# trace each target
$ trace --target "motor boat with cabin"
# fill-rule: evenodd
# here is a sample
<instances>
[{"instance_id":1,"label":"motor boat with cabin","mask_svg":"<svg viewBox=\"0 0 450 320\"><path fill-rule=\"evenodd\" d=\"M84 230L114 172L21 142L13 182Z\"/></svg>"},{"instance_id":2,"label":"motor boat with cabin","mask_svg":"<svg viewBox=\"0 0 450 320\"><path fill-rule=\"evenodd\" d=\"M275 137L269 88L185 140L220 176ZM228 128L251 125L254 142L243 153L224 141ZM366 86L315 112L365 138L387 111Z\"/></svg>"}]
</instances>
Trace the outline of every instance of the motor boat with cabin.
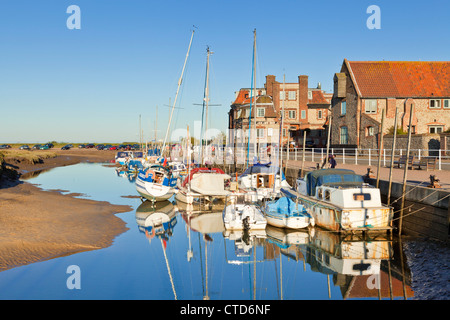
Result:
<instances>
[{"instance_id":1,"label":"motor boat with cabin","mask_svg":"<svg viewBox=\"0 0 450 320\"><path fill-rule=\"evenodd\" d=\"M225 207L223 211L223 218L226 231L227 230L265 230L267 223L267 221L258 204L256 204L257 198L256 192L236 192L227 196L225 200Z\"/></svg>"},{"instance_id":2,"label":"motor boat with cabin","mask_svg":"<svg viewBox=\"0 0 450 320\"><path fill-rule=\"evenodd\" d=\"M212 201L215 199L222 199L231 192L226 189L227 181L231 180L231 176L227 174L222 170L218 168L210 168L202 167L190 170L189 174L185 176L180 176L177 183L178 191L175 197L177 201L191 204L197 201L202 200Z\"/></svg>"},{"instance_id":3,"label":"motor boat with cabin","mask_svg":"<svg viewBox=\"0 0 450 320\"><path fill-rule=\"evenodd\" d=\"M364 182L361 176L354 173L354 171L345 169L321 169L307 173L304 178L298 178L296 182L297 190L282 188L282 192L287 196L303 205L315 221L315 225L322 227L329 230L341 232L368 231L388 231L392 229L393 208L385 205L381 201L380 190Z\"/></svg>"}]
</instances>

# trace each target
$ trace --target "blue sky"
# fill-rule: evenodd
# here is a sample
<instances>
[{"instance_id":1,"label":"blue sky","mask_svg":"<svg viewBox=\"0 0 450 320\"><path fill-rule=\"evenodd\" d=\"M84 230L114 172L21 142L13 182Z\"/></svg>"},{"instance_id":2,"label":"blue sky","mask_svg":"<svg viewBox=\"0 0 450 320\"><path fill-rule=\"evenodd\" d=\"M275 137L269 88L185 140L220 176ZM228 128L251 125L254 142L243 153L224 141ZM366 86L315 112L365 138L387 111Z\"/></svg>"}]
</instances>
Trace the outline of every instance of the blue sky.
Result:
<instances>
[{"instance_id":1,"label":"blue sky","mask_svg":"<svg viewBox=\"0 0 450 320\"><path fill-rule=\"evenodd\" d=\"M351 60L398 60L449 61L450 1L387 1L341 0L303 1L297 0L257 1L111 0L27 0L0 0L0 142L118 142L139 140L139 115L146 140L154 138L155 109L158 105L158 139L164 138L170 107L173 101L193 26L197 27L194 37L183 84L174 116L173 127L183 129L201 119L201 107L194 105L202 102L205 78L206 46L211 47L210 104L221 104L210 108L210 127L225 131L227 124L227 112L237 90L251 86L253 30L257 31L257 86L263 86L266 74L274 74L280 82L285 74L287 82L295 82L300 74L308 74L310 87L315 87L320 81L324 90L331 93L333 74L339 71L344 58ZM81 8L81 30L70 30L66 27L67 9L72 4ZM378 5L381 10L381 30L369 30L365 22L371 15L365 12L370 5Z\"/></svg>"}]
</instances>

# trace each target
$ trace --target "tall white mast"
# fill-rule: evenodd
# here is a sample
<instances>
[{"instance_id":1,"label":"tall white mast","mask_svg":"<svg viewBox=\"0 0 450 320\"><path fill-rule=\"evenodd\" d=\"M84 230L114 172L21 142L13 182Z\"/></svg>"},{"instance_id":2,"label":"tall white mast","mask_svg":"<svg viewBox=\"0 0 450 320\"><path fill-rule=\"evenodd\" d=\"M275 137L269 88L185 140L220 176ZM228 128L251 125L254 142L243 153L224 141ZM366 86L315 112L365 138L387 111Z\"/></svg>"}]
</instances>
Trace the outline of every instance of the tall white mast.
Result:
<instances>
[{"instance_id":1,"label":"tall white mast","mask_svg":"<svg viewBox=\"0 0 450 320\"><path fill-rule=\"evenodd\" d=\"M208 116L209 94L209 66L210 54L212 53L209 49L209 47L207 47L207 58L206 73L205 86L203 104L205 113L205 121L204 119L205 126L205 130L202 135L201 138L201 164L204 164L203 151L203 138L205 141L205 148L207 145L207 138L208 120ZM202 123L203 121L203 110L202 112ZM202 130L203 128L203 122L202 124Z\"/></svg>"},{"instance_id":2,"label":"tall white mast","mask_svg":"<svg viewBox=\"0 0 450 320\"><path fill-rule=\"evenodd\" d=\"M179 92L182 81L182 80L186 65L190 50L194 34L194 30L193 29L189 44L188 51L187 51L182 71L180 78L179 77L178 85L173 105L171 111L168 125L161 152L161 155L163 155L165 150L165 148L167 141L168 135L170 131L171 122L173 115L173 113Z\"/></svg>"}]
</instances>

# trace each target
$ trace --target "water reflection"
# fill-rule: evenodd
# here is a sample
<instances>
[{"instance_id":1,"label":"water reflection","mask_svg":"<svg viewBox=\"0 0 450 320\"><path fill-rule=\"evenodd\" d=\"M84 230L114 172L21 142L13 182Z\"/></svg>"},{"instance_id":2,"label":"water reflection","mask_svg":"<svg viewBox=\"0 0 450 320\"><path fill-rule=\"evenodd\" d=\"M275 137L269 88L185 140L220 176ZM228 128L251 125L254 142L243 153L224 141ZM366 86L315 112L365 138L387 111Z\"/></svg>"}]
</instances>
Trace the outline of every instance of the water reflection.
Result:
<instances>
[{"instance_id":1,"label":"water reflection","mask_svg":"<svg viewBox=\"0 0 450 320\"><path fill-rule=\"evenodd\" d=\"M406 298L414 296L410 286L410 276L401 263L403 259L402 252L393 253L395 244L390 234L362 235L353 234L344 235L317 228L301 230L291 230L268 226L264 231L229 231L224 229L222 217L223 204L219 203L193 206L182 203L177 203L178 211L189 228L189 240L196 231L202 234L205 240L212 239L210 233L221 233L225 242L225 260L228 265L248 265L248 275L250 280L245 291L251 294L247 297L254 300L257 296L257 272L256 265L276 262L277 281L276 285L278 298L283 300L283 278L290 278L293 272L298 272L291 266L303 262L303 271L307 271L307 265L311 271L327 276L327 289L326 296L333 299L340 298ZM332 285L339 288L342 297L332 297ZM307 293L302 293L293 299L309 299ZM193 258L192 247L189 241L188 259ZM208 241L204 242L204 249L208 249ZM288 282L284 286L296 286Z\"/></svg>"}]
</instances>

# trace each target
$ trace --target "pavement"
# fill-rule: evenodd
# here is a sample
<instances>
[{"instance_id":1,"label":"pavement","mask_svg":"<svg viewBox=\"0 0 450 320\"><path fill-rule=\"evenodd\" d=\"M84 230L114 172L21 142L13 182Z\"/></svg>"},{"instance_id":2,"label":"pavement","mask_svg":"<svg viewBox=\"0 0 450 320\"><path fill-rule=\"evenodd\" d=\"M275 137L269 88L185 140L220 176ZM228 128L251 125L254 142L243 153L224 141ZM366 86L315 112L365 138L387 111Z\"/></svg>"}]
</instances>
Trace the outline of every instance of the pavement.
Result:
<instances>
[{"instance_id":1,"label":"pavement","mask_svg":"<svg viewBox=\"0 0 450 320\"><path fill-rule=\"evenodd\" d=\"M413 169L409 168L407 171L407 178L406 183L409 185L419 185L426 188L430 183L430 175L434 175L438 182L442 190L448 191L450 192L450 170L439 170ZM356 173L362 175L366 175L368 171L370 167L372 178L377 178L377 164L369 166L365 165L345 164L339 163L339 159L337 159L337 164L336 168L347 169L353 170ZM395 167L392 170L392 181L394 182L403 183L405 171L403 167L399 168ZM380 169L379 179L382 180L389 181L390 167L385 167L381 166ZM300 169L302 165L302 160L289 160L287 164L288 168L296 168ZM315 169L318 162L311 162L305 161L304 168L305 170L310 171Z\"/></svg>"}]
</instances>

